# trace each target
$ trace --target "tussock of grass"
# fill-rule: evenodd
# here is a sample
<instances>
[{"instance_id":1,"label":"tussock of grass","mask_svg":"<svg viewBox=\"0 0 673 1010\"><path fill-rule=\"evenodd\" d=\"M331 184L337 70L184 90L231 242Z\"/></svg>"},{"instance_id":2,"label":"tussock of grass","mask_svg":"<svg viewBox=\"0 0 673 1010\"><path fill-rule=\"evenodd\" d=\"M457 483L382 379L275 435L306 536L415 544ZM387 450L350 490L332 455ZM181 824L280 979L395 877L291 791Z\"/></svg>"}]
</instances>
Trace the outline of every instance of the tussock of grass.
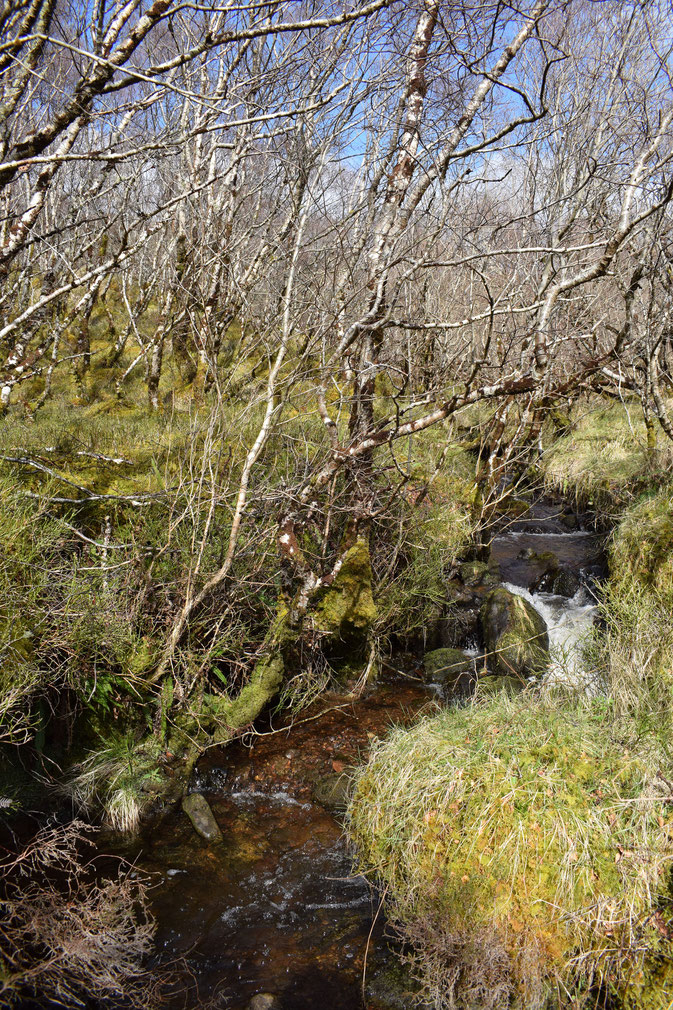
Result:
<instances>
[{"instance_id":1,"label":"tussock of grass","mask_svg":"<svg viewBox=\"0 0 673 1010\"><path fill-rule=\"evenodd\" d=\"M643 500L627 511L614 534L611 551L610 567L613 580L640 585L648 589L660 600L662 605L673 611L673 483L654 495Z\"/></svg>"},{"instance_id":2,"label":"tussock of grass","mask_svg":"<svg viewBox=\"0 0 673 1010\"><path fill-rule=\"evenodd\" d=\"M670 788L656 773L667 766L656 743L624 739L615 733L604 702L562 709L552 700L521 696L512 701L502 696L467 709L446 711L424 719L410 730L398 729L375 747L367 765L358 773L348 820L363 871L376 877L393 897L393 912L417 952L411 957L435 1008L540 1008L566 991L587 999L600 985L613 992L641 990L647 957L661 953L663 940L651 920L673 856L673 824L665 800Z\"/></svg>"},{"instance_id":3,"label":"tussock of grass","mask_svg":"<svg viewBox=\"0 0 673 1010\"><path fill-rule=\"evenodd\" d=\"M153 787L161 784L161 774L158 761L160 747L158 742L150 737L139 747L131 734L108 740L106 746L92 753L73 769L73 773L64 788L78 809L102 811L105 820L115 831L132 832L137 829L143 816L155 798Z\"/></svg>"},{"instance_id":4,"label":"tussock of grass","mask_svg":"<svg viewBox=\"0 0 673 1010\"><path fill-rule=\"evenodd\" d=\"M628 509L613 534L610 549L610 578L602 593L601 610L605 627L599 639L599 661L606 670L608 688L616 703L623 711L635 714L661 734L669 732L673 710L673 486L669 485Z\"/></svg>"}]
</instances>

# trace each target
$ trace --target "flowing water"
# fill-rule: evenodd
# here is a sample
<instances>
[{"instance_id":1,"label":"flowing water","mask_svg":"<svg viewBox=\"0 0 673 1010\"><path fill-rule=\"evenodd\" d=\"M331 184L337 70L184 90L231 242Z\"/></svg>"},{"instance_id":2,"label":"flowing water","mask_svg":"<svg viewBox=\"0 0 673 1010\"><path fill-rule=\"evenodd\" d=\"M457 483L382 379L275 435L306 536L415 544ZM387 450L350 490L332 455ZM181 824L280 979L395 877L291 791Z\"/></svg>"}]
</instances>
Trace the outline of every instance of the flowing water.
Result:
<instances>
[{"instance_id":1,"label":"flowing water","mask_svg":"<svg viewBox=\"0 0 673 1010\"><path fill-rule=\"evenodd\" d=\"M522 587L506 582L505 587L530 602L545 620L548 630L551 660L546 677L547 681L592 691L591 675L586 671L582 653L595 618L597 608L594 596L583 586L570 598L555 594L540 592L532 593Z\"/></svg>"},{"instance_id":2,"label":"flowing water","mask_svg":"<svg viewBox=\"0 0 673 1010\"><path fill-rule=\"evenodd\" d=\"M326 798L338 799L348 767L363 758L372 739L383 734L391 723L408 721L438 703L430 685L401 677L383 678L371 695L351 702L338 695L323 699L291 725L269 723L262 733L206 755L199 766L194 786L207 797L224 835L224 844L209 845L199 838L178 809L125 853L154 879L153 909L158 921L158 961L176 964L181 986L170 1007L210 1006L245 1010L256 993L273 993L281 1010L391 1010L411 1005L411 993L400 992L396 955L386 939L384 917L379 911L377 897L362 878L354 874L339 821L326 806ZM581 641L593 619L595 606L591 588L602 567L601 540L589 529L564 526L556 506L542 503L497 535L492 543L492 566L507 587L531 601L548 623L553 661L548 677L575 682L582 676ZM529 590L550 564L549 552L580 577L581 585L571 598Z\"/></svg>"},{"instance_id":3,"label":"flowing water","mask_svg":"<svg viewBox=\"0 0 673 1010\"><path fill-rule=\"evenodd\" d=\"M546 621L552 658L546 680L592 691L593 687L583 661L582 651L596 616L597 607L596 584L605 571L604 538L586 525L589 517L573 517L568 529L568 518L557 504L542 502L532 506L531 511L495 537L491 546L491 560L497 567L505 587L529 601ZM554 563L577 577L577 589L569 596L531 589Z\"/></svg>"},{"instance_id":4,"label":"flowing water","mask_svg":"<svg viewBox=\"0 0 673 1010\"><path fill-rule=\"evenodd\" d=\"M262 734L205 755L193 785L206 796L224 835L224 843L209 845L196 835L186 817L178 809L124 854L153 877L152 908L158 922L158 962L176 964L181 988L169 1005L193 1009L203 1001L209 1006L244 1010L256 993L274 993L282 1010L373 1010L410 1005L389 1001L389 976L398 973L398 959L384 935L385 923L377 896L362 877L355 875L339 821L324 805L326 793L337 797L348 768L365 754L371 740L393 723L407 722L424 708L436 705L431 689L417 680L384 679L371 696L350 702L339 696L323 699L291 725L267 726Z\"/></svg>"}]
</instances>

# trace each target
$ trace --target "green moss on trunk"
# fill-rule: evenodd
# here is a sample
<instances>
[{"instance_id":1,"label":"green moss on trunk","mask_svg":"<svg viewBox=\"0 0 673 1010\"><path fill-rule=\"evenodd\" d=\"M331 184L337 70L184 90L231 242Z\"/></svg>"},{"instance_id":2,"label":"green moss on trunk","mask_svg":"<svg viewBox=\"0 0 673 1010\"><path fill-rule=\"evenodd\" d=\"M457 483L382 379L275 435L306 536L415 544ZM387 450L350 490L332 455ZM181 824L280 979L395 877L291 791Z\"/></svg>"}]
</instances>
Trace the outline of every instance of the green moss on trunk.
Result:
<instances>
[{"instance_id":1,"label":"green moss on trunk","mask_svg":"<svg viewBox=\"0 0 673 1010\"><path fill-rule=\"evenodd\" d=\"M251 724L281 688L285 666L281 653L277 651L263 657L255 666L249 682L235 698L225 698L218 696L207 696L205 703L206 712L211 713L219 724L213 735L214 742L224 742L230 738L232 732Z\"/></svg>"},{"instance_id":2,"label":"green moss on trunk","mask_svg":"<svg viewBox=\"0 0 673 1010\"><path fill-rule=\"evenodd\" d=\"M375 621L378 613L372 590L372 573L369 549L365 540L359 538L344 556L343 562L334 580L318 601L315 613L315 625L318 630L343 640L364 637Z\"/></svg>"}]
</instances>

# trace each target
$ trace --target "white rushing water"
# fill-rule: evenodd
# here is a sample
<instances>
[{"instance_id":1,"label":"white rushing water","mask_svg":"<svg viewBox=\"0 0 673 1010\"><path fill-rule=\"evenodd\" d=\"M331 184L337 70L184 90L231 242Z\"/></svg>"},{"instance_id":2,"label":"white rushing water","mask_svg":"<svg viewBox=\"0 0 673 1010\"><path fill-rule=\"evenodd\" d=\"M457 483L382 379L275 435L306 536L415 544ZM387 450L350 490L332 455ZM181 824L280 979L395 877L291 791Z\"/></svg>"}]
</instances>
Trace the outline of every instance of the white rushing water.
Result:
<instances>
[{"instance_id":1,"label":"white rushing water","mask_svg":"<svg viewBox=\"0 0 673 1010\"><path fill-rule=\"evenodd\" d=\"M525 588L509 583L504 583L505 588L527 600L545 620L548 630L551 660L544 682L584 688L590 692L591 684L583 660L583 647L590 632L596 612L596 604L585 588L581 587L572 598L546 593L531 593Z\"/></svg>"}]
</instances>

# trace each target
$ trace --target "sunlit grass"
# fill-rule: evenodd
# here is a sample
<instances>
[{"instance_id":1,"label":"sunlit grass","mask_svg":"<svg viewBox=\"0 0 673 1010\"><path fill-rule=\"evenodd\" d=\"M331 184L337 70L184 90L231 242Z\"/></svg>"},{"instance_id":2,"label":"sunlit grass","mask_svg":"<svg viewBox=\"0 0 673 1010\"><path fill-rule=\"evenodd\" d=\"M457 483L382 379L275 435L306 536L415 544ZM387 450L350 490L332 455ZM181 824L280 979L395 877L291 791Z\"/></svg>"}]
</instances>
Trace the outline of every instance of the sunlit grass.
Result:
<instances>
[{"instance_id":1,"label":"sunlit grass","mask_svg":"<svg viewBox=\"0 0 673 1010\"><path fill-rule=\"evenodd\" d=\"M662 937L650 924L660 896L664 900L673 846L666 783L656 776L665 755L653 739L643 740L613 722L610 705L604 701L559 704L551 694L543 698L525 695L512 699L502 696L423 719L410 730L397 729L375 747L367 764L357 775L348 824L362 868L385 887L403 934L416 946L411 961L424 982L432 1006L439 1008L537 1008L571 990L578 1006L603 984L616 993L634 986L650 955L659 954Z\"/></svg>"}]
</instances>

